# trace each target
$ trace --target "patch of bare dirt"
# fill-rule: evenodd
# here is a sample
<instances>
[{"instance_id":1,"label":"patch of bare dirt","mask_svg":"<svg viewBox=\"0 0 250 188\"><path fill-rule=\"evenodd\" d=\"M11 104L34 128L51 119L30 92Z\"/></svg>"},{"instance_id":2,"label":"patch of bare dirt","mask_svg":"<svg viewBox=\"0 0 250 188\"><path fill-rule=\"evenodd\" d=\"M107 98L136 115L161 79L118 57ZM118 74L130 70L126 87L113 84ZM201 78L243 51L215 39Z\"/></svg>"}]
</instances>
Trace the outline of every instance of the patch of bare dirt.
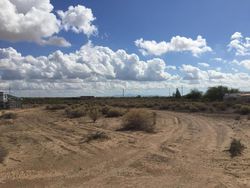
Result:
<instances>
[{"instance_id":1,"label":"patch of bare dirt","mask_svg":"<svg viewBox=\"0 0 250 188\"><path fill-rule=\"evenodd\" d=\"M40 108L16 110L17 118L9 122L0 121L0 187L103 187L158 187L195 188L206 187L221 188L250 187L250 153L248 148L245 149L242 156L233 158L226 152L232 138L239 138L247 147L250 143L250 122L246 120L237 121L233 118L161 111L157 111L157 132L152 134L140 132L123 132L115 131L120 127L121 118L103 118L94 123L85 117L74 119L69 119L64 116L62 111L51 112ZM102 133L101 136L105 135L105 139L99 139L100 135L95 133ZM84 142L84 140L91 138L90 142Z\"/></svg>"}]
</instances>

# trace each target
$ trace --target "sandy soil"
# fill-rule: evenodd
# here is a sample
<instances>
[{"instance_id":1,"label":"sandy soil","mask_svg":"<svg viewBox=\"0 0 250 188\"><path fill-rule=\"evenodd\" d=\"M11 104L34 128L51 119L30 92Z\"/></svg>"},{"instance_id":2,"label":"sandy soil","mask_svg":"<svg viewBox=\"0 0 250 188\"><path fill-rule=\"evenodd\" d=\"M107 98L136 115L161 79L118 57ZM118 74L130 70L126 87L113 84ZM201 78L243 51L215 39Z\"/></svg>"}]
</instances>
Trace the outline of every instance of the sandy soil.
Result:
<instances>
[{"instance_id":1,"label":"sandy soil","mask_svg":"<svg viewBox=\"0 0 250 188\"><path fill-rule=\"evenodd\" d=\"M37 107L33 109L17 110L18 118L10 121L0 120L0 176L0 187L8 188L15 187L59 187L144 187L199 188L204 187L223 188L250 187L250 149L246 149L242 156L231 159L229 153L225 151L228 147L232 138L240 138L247 147L250 143L250 121L244 120L236 121L233 117L227 116L223 117L217 116L157 111L157 133L149 134L141 132L121 132L115 131L120 125L120 119L102 119L93 125L87 118L68 119L63 116L63 112L50 112ZM88 134L94 131L104 131L111 139L94 141L88 143L84 142Z\"/></svg>"}]
</instances>

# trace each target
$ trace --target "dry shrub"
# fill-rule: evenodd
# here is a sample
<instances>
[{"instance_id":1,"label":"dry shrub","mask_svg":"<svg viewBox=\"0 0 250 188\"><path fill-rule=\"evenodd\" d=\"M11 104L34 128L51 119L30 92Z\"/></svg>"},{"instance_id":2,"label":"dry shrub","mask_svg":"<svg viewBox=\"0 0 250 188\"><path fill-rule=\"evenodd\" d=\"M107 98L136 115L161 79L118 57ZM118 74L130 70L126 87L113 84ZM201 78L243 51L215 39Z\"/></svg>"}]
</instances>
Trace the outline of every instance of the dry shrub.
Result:
<instances>
[{"instance_id":1,"label":"dry shrub","mask_svg":"<svg viewBox=\"0 0 250 188\"><path fill-rule=\"evenodd\" d=\"M231 156L231 157L235 157L241 155L243 151L245 148L245 147L241 142L240 140L234 139L233 139L230 145L230 147L228 151L230 152Z\"/></svg>"},{"instance_id":2,"label":"dry shrub","mask_svg":"<svg viewBox=\"0 0 250 188\"><path fill-rule=\"evenodd\" d=\"M101 113L99 109L95 107L95 108L90 109L88 114L91 119L92 119L94 123L101 117Z\"/></svg>"},{"instance_id":3,"label":"dry shrub","mask_svg":"<svg viewBox=\"0 0 250 188\"><path fill-rule=\"evenodd\" d=\"M65 111L65 115L66 113L67 117L72 118L77 118L82 117L86 115L86 112L84 108L69 108L71 107L67 108Z\"/></svg>"},{"instance_id":4,"label":"dry shrub","mask_svg":"<svg viewBox=\"0 0 250 188\"><path fill-rule=\"evenodd\" d=\"M97 131L98 132L94 132L87 135L86 139L85 139L81 142L83 143L87 142L88 143L94 140L100 140L109 139L109 138L105 132Z\"/></svg>"},{"instance_id":5,"label":"dry shrub","mask_svg":"<svg viewBox=\"0 0 250 188\"><path fill-rule=\"evenodd\" d=\"M110 108L106 113L106 117L118 117L122 116L127 112L125 110L117 108Z\"/></svg>"},{"instance_id":6,"label":"dry shrub","mask_svg":"<svg viewBox=\"0 0 250 188\"><path fill-rule=\"evenodd\" d=\"M239 121L241 118L240 114L239 116L238 114L236 117L235 115L235 120Z\"/></svg>"},{"instance_id":7,"label":"dry shrub","mask_svg":"<svg viewBox=\"0 0 250 188\"><path fill-rule=\"evenodd\" d=\"M102 107L101 111L103 115L106 115L110 109L112 107L107 106L103 106L105 107Z\"/></svg>"},{"instance_id":8,"label":"dry shrub","mask_svg":"<svg viewBox=\"0 0 250 188\"><path fill-rule=\"evenodd\" d=\"M195 105L199 110L200 111L207 111L208 110L207 105L208 104L200 103L195 103Z\"/></svg>"},{"instance_id":9,"label":"dry shrub","mask_svg":"<svg viewBox=\"0 0 250 188\"><path fill-rule=\"evenodd\" d=\"M56 104L52 105L47 105L45 109L47 110L51 110L52 111L65 109L67 106L68 105L59 104Z\"/></svg>"},{"instance_id":10,"label":"dry shrub","mask_svg":"<svg viewBox=\"0 0 250 188\"><path fill-rule=\"evenodd\" d=\"M122 123L122 129L120 130L127 130L138 131L153 132L155 128L156 122L156 113L154 113L144 110L138 109L137 109L129 111L123 118Z\"/></svg>"},{"instance_id":11,"label":"dry shrub","mask_svg":"<svg viewBox=\"0 0 250 188\"><path fill-rule=\"evenodd\" d=\"M242 106L241 105L240 111L239 109L240 114L244 115L248 115L250 112L250 107L248 106L244 106L246 105Z\"/></svg>"},{"instance_id":12,"label":"dry shrub","mask_svg":"<svg viewBox=\"0 0 250 188\"><path fill-rule=\"evenodd\" d=\"M248 115L247 118L247 120L250 120L250 115Z\"/></svg>"},{"instance_id":13,"label":"dry shrub","mask_svg":"<svg viewBox=\"0 0 250 188\"><path fill-rule=\"evenodd\" d=\"M217 109L215 110L221 111L225 111L227 109L227 105L225 103L221 102L215 102L214 104L213 102L213 106Z\"/></svg>"},{"instance_id":14,"label":"dry shrub","mask_svg":"<svg viewBox=\"0 0 250 188\"><path fill-rule=\"evenodd\" d=\"M163 104L159 106L159 110L169 110L170 108L171 107L167 104Z\"/></svg>"},{"instance_id":15,"label":"dry shrub","mask_svg":"<svg viewBox=\"0 0 250 188\"><path fill-rule=\"evenodd\" d=\"M4 112L0 117L0 119L7 119L5 120L10 119L15 119L17 116L17 114L12 112Z\"/></svg>"},{"instance_id":16,"label":"dry shrub","mask_svg":"<svg viewBox=\"0 0 250 188\"><path fill-rule=\"evenodd\" d=\"M195 105L191 105L190 107L189 105L189 111L192 112L199 112L199 110Z\"/></svg>"},{"instance_id":17,"label":"dry shrub","mask_svg":"<svg viewBox=\"0 0 250 188\"><path fill-rule=\"evenodd\" d=\"M6 149L1 146L0 147L0 163L4 163L3 162L8 153Z\"/></svg>"}]
</instances>

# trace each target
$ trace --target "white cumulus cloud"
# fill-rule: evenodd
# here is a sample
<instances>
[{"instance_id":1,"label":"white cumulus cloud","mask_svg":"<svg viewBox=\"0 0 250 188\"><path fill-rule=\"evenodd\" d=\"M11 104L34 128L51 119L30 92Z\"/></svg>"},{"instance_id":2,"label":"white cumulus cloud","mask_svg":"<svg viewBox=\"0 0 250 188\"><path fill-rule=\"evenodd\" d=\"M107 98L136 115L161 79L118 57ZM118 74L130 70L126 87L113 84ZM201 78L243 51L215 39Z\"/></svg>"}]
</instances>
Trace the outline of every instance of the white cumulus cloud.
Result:
<instances>
[{"instance_id":1,"label":"white cumulus cloud","mask_svg":"<svg viewBox=\"0 0 250 188\"><path fill-rule=\"evenodd\" d=\"M145 40L142 38L135 41L135 44L139 49L143 55L152 55L159 56L165 54L169 52L191 52L193 56L198 56L206 52L211 52L212 50L207 44L206 40L202 36L198 36L196 40L189 38L178 36L176 36L172 38L170 42L168 42L164 41L160 42Z\"/></svg>"},{"instance_id":2,"label":"white cumulus cloud","mask_svg":"<svg viewBox=\"0 0 250 188\"><path fill-rule=\"evenodd\" d=\"M248 82L250 81L250 76L249 74L240 72L230 73L221 72L220 70L208 70L204 71L195 66L183 64L180 68L180 69L183 74L183 81L188 83L189 84L196 84L204 87L205 86L207 87L217 85L225 85L230 87L245 88L248 86Z\"/></svg>"},{"instance_id":3,"label":"white cumulus cloud","mask_svg":"<svg viewBox=\"0 0 250 188\"><path fill-rule=\"evenodd\" d=\"M58 10L58 14L61 19L58 19L56 15L53 12L54 8L50 1L51 0L0 0L0 40L3 40L15 42L23 41L34 42L41 45L53 45L55 46L68 47L72 45L65 39L56 35L63 29L67 31L71 30L77 33L83 33L89 37L91 35L97 33L97 27L91 23L96 19L93 15L92 10L81 5L74 7L70 6L67 11Z\"/></svg>"},{"instance_id":4,"label":"white cumulus cloud","mask_svg":"<svg viewBox=\"0 0 250 188\"><path fill-rule=\"evenodd\" d=\"M12 48L6 48L0 49L0 75L2 80L28 80L41 79L48 80L76 79L103 80L113 79L120 80L145 81L163 81L171 78L171 75L166 72L166 64L162 59L156 58L147 61L143 61L135 54L128 54L123 50L114 51L107 47L99 46L94 46L91 42L81 47L81 49L73 53L65 54L60 51L56 51L48 56L32 57L34 56L23 56L14 49Z\"/></svg>"},{"instance_id":5,"label":"white cumulus cloud","mask_svg":"<svg viewBox=\"0 0 250 188\"><path fill-rule=\"evenodd\" d=\"M13 41L24 41L35 42L39 44L49 43L51 37L56 34L60 31L60 22L52 12L53 7L49 0L15 0L0 0L0 39L4 40ZM66 42L65 38L63 42ZM56 44L54 40L54 44Z\"/></svg>"},{"instance_id":6,"label":"white cumulus cloud","mask_svg":"<svg viewBox=\"0 0 250 188\"><path fill-rule=\"evenodd\" d=\"M206 68L211 66L207 63L198 63L199 66L205 67Z\"/></svg>"},{"instance_id":7,"label":"white cumulus cloud","mask_svg":"<svg viewBox=\"0 0 250 188\"><path fill-rule=\"evenodd\" d=\"M231 36L231 40L228 46L229 51L234 51L235 53L235 55L239 56L243 56L250 55L250 38L248 37L244 37L240 32L236 32Z\"/></svg>"},{"instance_id":8,"label":"white cumulus cloud","mask_svg":"<svg viewBox=\"0 0 250 188\"><path fill-rule=\"evenodd\" d=\"M88 36L90 36L97 33L97 31L98 31L96 26L91 23L96 19L93 14L91 9L84 7L86 6L79 5L75 7L71 6L70 6L66 12L65 10L65 12L61 10L57 12L60 17L62 20L62 26L66 31L71 30L77 33L83 33L87 35Z\"/></svg>"}]
</instances>

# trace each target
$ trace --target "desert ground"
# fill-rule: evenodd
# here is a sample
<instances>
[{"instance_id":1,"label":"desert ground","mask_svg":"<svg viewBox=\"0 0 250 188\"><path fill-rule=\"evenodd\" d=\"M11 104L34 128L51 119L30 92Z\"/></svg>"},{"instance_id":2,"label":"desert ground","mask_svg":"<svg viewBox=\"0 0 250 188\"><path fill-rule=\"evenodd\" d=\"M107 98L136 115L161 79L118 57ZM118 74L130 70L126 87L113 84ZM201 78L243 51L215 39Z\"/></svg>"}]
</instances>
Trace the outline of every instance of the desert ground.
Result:
<instances>
[{"instance_id":1,"label":"desert ground","mask_svg":"<svg viewBox=\"0 0 250 188\"><path fill-rule=\"evenodd\" d=\"M18 117L10 120L0 120L0 187L6 188L27 187L49 187L53 188L70 187L142 187L199 188L203 187L224 188L237 188L250 187L250 151L247 147L241 155L232 159L227 151L232 138L239 138L246 147L250 144L250 121L245 118L237 120L231 115L181 113L155 110L157 116L156 129L155 133L149 133L129 131L117 131L120 126L121 118L100 118L95 124L86 117L71 119L64 117L63 111L49 111L40 107L14 110ZM108 138L96 140L86 141L87 135L97 131L105 132Z\"/></svg>"}]
</instances>

